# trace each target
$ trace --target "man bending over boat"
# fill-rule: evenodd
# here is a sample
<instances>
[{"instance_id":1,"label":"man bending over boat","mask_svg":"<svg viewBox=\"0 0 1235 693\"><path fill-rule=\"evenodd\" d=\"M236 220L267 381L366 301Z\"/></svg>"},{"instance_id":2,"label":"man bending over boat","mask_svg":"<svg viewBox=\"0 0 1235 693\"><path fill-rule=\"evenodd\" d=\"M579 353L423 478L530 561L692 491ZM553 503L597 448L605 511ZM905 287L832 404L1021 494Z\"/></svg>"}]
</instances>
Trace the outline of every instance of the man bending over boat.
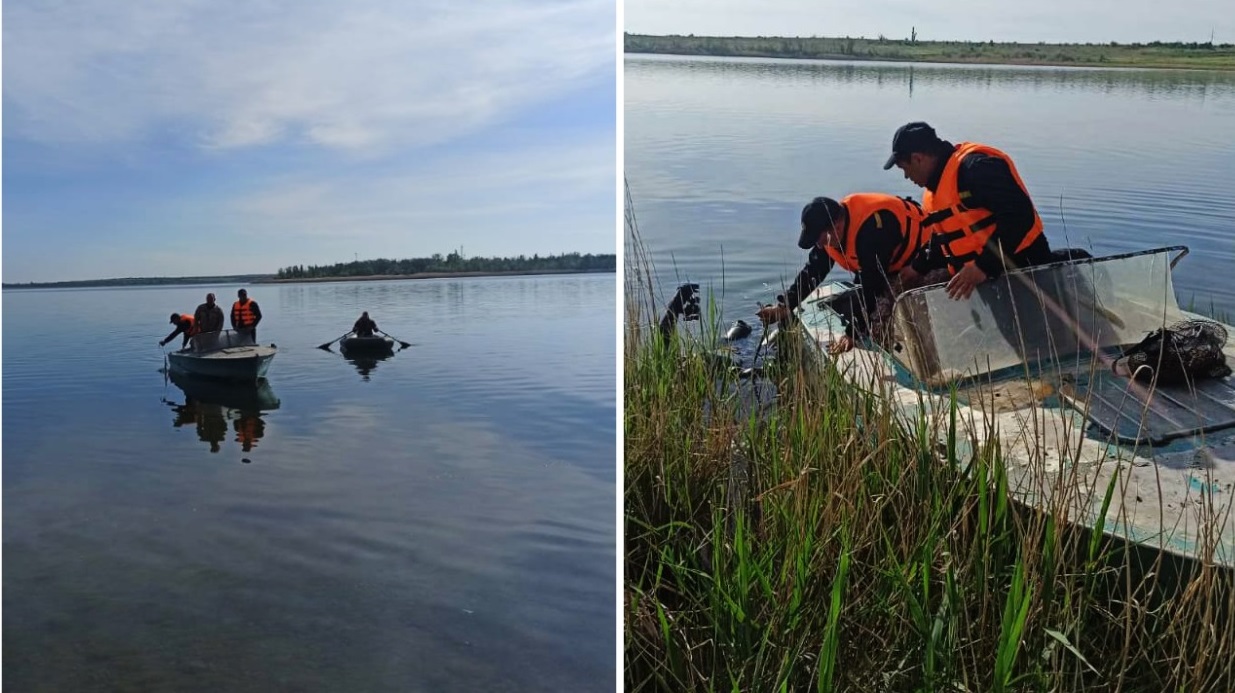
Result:
<instances>
[{"instance_id":1,"label":"man bending over boat","mask_svg":"<svg viewBox=\"0 0 1235 693\"><path fill-rule=\"evenodd\" d=\"M216 332L222 330L224 317L221 308L216 304L214 293L207 293L206 302L197 307L193 317L199 333Z\"/></svg>"},{"instance_id":2,"label":"man bending over boat","mask_svg":"<svg viewBox=\"0 0 1235 693\"><path fill-rule=\"evenodd\" d=\"M955 300L968 299L979 284L1000 276L1007 270L1051 262L1054 258L1043 230L1043 225L1017 169L1008 155L990 146L969 142L956 144L940 139L933 128L924 122L911 122L898 129L893 137L893 151L883 168L899 167L906 178L924 189L922 205L927 214L923 224L931 241L902 274L905 280L912 281L934 269L947 268L951 276L947 286L948 295Z\"/></svg>"},{"instance_id":3,"label":"man bending over boat","mask_svg":"<svg viewBox=\"0 0 1235 693\"><path fill-rule=\"evenodd\" d=\"M256 344L256 327L262 318L261 312L257 303L248 297L246 289L240 289L237 294L239 299L233 304L230 317L231 327L238 332L248 334Z\"/></svg>"},{"instance_id":4,"label":"man bending over boat","mask_svg":"<svg viewBox=\"0 0 1235 693\"><path fill-rule=\"evenodd\" d=\"M183 334L182 349L186 348L191 337L197 333L196 327L196 323L193 316L186 314L179 314L173 313L170 317L170 323L176 326L175 330L165 338L159 342L160 346L164 346L173 340L179 334Z\"/></svg>"},{"instance_id":5,"label":"man bending over boat","mask_svg":"<svg viewBox=\"0 0 1235 693\"><path fill-rule=\"evenodd\" d=\"M846 334L829 348L835 354L853 348L855 334L869 328L867 316L873 310L878 298L889 293L890 278L905 268L926 240L922 230L923 210L912 200L879 193L856 193L839 200L818 196L803 208L799 248L811 250L806 265L778 303L760 308L758 315L765 324L786 319L805 297L820 284L835 264L853 273L859 289L847 293L833 302L832 307L846 319Z\"/></svg>"},{"instance_id":6,"label":"man bending over boat","mask_svg":"<svg viewBox=\"0 0 1235 693\"><path fill-rule=\"evenodd\" d=\"M354 324L352 330L357 337L372 337L379 328L376 324L370 317L366 310L359 319Z\"/></svg>"}]
</instances>

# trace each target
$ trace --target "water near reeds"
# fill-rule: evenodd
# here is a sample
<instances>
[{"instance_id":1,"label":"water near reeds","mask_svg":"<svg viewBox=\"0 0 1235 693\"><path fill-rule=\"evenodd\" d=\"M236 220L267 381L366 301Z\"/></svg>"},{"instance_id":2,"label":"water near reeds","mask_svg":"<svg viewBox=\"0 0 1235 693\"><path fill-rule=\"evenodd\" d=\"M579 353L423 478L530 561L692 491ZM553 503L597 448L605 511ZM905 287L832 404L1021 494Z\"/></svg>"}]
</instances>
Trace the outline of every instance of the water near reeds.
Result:
<instances>
[{"instance_id":1,"label":"water near reeds","mask_svg":"<svg viewBox=\"0 0 1235 693\"><path fill-rule=\"evenodd\" d=\"M836 371L784 357L767 369L778 393L774 407L750 407L734 377L717 370L705 353L662 349L643 341L627 344L625 353L626 679L628 690L1075 691L1235 691L1235 579L1229 571L1146 550L1069 523L1059 504L1037 511L1011 502L998 442L980 445L965 432L955 407L934 422L906 420L885 400L851 387ZM812 196L879 190L920 198L920 190L882 167L894 128L910 120L927 119L948 139L985 141L1012 153L1037 200L1053 241L1103 254L1177 244L1192 248L1174 275L1181 302L1206 312L1235 313L1235 289L1222 278L1235 272L1235 139L1235 74L825 63L627 56L625 166L640 236L627 255L628 279L646 276L648 259L655 263L656 300L638 283L626 294L629 329L654 322L675 285L689 279L716 293L707 322L754 321L755 301L770 302L800 268L805 256L795 247L800 209ZM1100 506L1116 485L1088 490Z\"/></svg>"},{"instance_id":2,"label":"water near reeds","mask_svg":"<svg viewBox=\"0 0 1235 693\"><path fill-rule=\"evenodd\" d=\"M1053 246L1081 246L1101 255L1183 243L1192 249L1175 274L1181 303L1235 314L1235 283L1224 279L1235 272L1235 92L1235 73L1219 72L831 62L630 55L625 62L625 169L642 234L664 287L689 278L722 293L725 318L751 320L758 301L771 302L801 268L806 254L796 248L801 207L816 195L839 197L852 192L884 192L921 198L921 191L895 170L882 171L895 129L910 120L927 120L946 140L990 143L1012 155L1035 200Z\"/></svg>"},{"instance_id":3,"label":"water near reeds","mask_svg":"<svg viewBox=\"0 0 1235 693\"><path fill-rule=\"evenodd\" d=\"M3 325L4 689L32 691L194 690L213 691L611 690L614 670L614 274L594 275L248 286L265 315L257 337L279 345L266 392L237 395L165 383L158 340L169 332L168 313L189 312L212 290L229 306L238 286L4 292ZM384 361L358 364L314 347L348 330L365 309L383 330L415 345Z\"/></svg>"}]
</instances>

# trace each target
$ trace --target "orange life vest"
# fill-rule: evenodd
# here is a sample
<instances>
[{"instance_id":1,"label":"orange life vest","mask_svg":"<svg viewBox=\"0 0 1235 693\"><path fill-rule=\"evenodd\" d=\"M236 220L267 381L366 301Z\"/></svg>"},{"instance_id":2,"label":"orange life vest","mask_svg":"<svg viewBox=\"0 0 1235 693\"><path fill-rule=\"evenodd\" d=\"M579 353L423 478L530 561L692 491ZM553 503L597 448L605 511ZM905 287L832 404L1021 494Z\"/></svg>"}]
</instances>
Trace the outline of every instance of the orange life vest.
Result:
<instances>
[{"instance_id":1,"label":"orange life vest","mask_svg":"<svg viewBox=\"0 0 1235 693\"><path fill-rule=\"evenodd\" d=\"M246 328L253 327L256 323L256 317L251 309L252 299L247 299L243 302L237 301L233 304L231 316L233 321L237 326L237 328Z\"/></svg>"},{"instance_id":2,"label":"orange life vest","mask_svg":"<svg viewBox=\"0 0 1235 693\"><path fill-rule=\"evenodd\" d=\"M954 274L984 251L997 226L992 212L983 208L972 209L964 205L970 191L958 191L958 174L961 161L969 154L979 153L1000 158L1007 164L1016 183L1028 195L1027 189L1010 157L1001 151L989 146L976 143L962 142L956 148L945 164L939 183L934 193L926 190L923 195L923 206L927 213L924 223L936 240L948 263L949 271ZM1023 252L1042 234L1043 224L1035 208L1033 225L1018 247L1009 252L1005 249L1007 256Z\"/></svg>"},{"instance_id":3,"label":"orange life vest","mask_svg":"<svg viewBox=\"0 0 1235 693\"><path fill-rule=\"evenodd\" d=\"M822 246L835 263L852 273L860 271L857 255L857 237L859 230L870 217L881 211L890 212L897 220L897 228L903 241L895 250L886 269L889 273L898 272L908 264L917 250L926 244L929 235L921 224L926 214L917 204L903 198L881 193L857 193L845 197L839 202L846 209L846 227L842 234L842 249L838 250L829 245ZM883 228L882 218L876 216L877 228ZM824 242L821 235L820 243Z\"/></svg>"},{"instance_id":4,"label":"orange life vest","mask_svg":"<svg viewBox=\"0 0 1235 693\"><path fill-rule=\"evenodd\" d=\"M186 332L189 336L193 336L199 333L198 325L192 315L184 314L180 314L180 320L182 323L186 321L189 323L189 327Z\"/></svg>"},{"instance_id":5,"label":"orange life vest","mask_svg":"<svg viewBox=\"0 0 1235 693\"><path fill-rule=\"evenodd\" d=\"M261 438L261 422L259 418L254 416L243 416L234 422L235 430L237 434L236 442L241 443L243 451L248 452L254 447L257 440Z\"/></svg>"}]
</instances>

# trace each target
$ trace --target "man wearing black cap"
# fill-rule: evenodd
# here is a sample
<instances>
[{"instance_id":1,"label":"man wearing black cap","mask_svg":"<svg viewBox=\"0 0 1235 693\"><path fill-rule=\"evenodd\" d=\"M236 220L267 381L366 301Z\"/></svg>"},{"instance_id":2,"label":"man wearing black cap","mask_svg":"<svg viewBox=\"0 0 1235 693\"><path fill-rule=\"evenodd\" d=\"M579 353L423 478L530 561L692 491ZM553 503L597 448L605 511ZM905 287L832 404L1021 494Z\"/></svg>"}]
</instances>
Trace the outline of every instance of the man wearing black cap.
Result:
<instances>
[{"instance_id":1,"label":"man wearing black cap","mask_svg":"<svg viewBox=\"0 0 1235 693\"><path fill-rule=\"evenodd\" d=\"M839 353L852 348L855 334L868 328L867 316L874 308L876 299L889 292L890 277L905 268L926 240L920 228L925 212L912 200L879 193L857 193L838 200L818 196L804 207L801 217L801 232L798 242L800 248L810 250L807 264L786 292L783 302L761 308L757 314L766 323L786 319L802 300L820 284L835 264L854 273L859 288L832 302L832 307L846 319L846 335L831 346L832 353Z\"/></svg>"},{"instance_id":2,"label":"man wearing black cap","mask_svg":"<svg viewBox=\"0 0 1235 693\"><path fill-rule=\"evenodd\" d=\"M923 223L930 237L926 250L914 259L904 276L910 280L931 270L947 267L952 276L946 288L953 299L967 299L979 283L1001 276L1005 270L1049 262L1053 259L1049 244L1042 230L1042 222L1010 157L991 146L966 142L955 145L938 137L932 127L923 122L911 122L898 129L893 138L893 151L883 168L899 167L906 178L924 189L923 204L927 216Z\"/></svg>"},{"instance_id":3,"label":"man wearing black cap","mask_svg":"<svg viewBox=\"0 0 1235 693\"><path fill-rule=\"evenodd\" d=\"M170 317L170 323L175 325L175 329L165 338L159 342L160 346L164 346L173 340L179 334L183 334L182 349L188 346L190 338L197 333L193 316L182 314L172 313Z\"/></svg>"}]
</instances>

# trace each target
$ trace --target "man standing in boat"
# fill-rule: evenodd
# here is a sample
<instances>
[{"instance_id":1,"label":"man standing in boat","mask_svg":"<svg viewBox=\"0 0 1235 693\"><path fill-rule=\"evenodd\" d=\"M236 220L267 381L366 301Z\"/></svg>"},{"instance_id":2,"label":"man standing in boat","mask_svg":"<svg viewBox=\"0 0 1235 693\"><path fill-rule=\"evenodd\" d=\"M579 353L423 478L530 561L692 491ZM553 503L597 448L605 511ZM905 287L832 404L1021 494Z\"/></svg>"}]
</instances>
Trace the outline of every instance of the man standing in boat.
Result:
<instances>
[{"instance_id":1,"label":"man standing in boat","mask_svg":"<svg viewBox=\"0 0 1235 693\"><path fill-rule=\"evenodd\" d=\"M216 332L223 330L224 318L222 310L216 303L214 293L207 293L206 302L197 307L193 317L199 333Z\"/></svg>"},{"instance_id":2,"label":"man standing in boat","mask_svg":"<svg viewBox=\"0 0 1235 693\"><path fill-rule=\"evenodd\" d=\"M1017 169L1008 155L990 146L969 142L956 144L940 139L933 128L924 122L911 122L898 129L893 137L893 152L884 165L885 171L897 165L905 177L924 189L923 206L927 214L923 223L930 240L924 251L917 255L901 276L907 281L914 281L931 270L947 268L951 276L947 286L949 296L957 300L968 299L979 284L998 277L1008 270L1050 262L1054 259L1039 216Z\"/></svg>"},{"instance_id":3,"label":"man standing in boat","mask_svg":"<svg viewBox=\"0 0 1235 693\"><path fill-rule=\"evenodd\" d=\"M161 347L172 341L179 334L183 334L182 349L188 346L188 343L191 337L197 334L196 322L193 316L185 314L179 314L173 313L170 317L170 323L176 326L175 330L162 340L159 343Z\"/></svg>"},{"instance_id":4,"label":"man standing in boat","mask_svg":"<svg viewBox=\"0 0 1235 693\"><path fill-rule=\"evenodd\" d=\"M239 289L238 294L238 300L232 305L230 320L232 330L248 334L256 344L256 327L262 317L258 303L248 298L246 289Z\"/></svg>"},{"instance_id":5,"label":"man standing in boat","mask_svg":"<svg viewBox=\"0 0 1235 693\"><path fill-rule=\"evenodd\" d=\"M820 284L835 264L853 273L859 289L843 294L831 306L847 319L846 335L832 345L833 354L852 349L854 335L868 328L868 315L873 312L878 298L889 293L890 278L903 270L926 241L922 226L924 212L918 204L910 199L879 193L856 193L837 200L819 196L803 207L799 248L810 250L807 263L779 303L761 308L757 314L765 324L786 319L804 298Z\"/></svg>"}]
</instances>

